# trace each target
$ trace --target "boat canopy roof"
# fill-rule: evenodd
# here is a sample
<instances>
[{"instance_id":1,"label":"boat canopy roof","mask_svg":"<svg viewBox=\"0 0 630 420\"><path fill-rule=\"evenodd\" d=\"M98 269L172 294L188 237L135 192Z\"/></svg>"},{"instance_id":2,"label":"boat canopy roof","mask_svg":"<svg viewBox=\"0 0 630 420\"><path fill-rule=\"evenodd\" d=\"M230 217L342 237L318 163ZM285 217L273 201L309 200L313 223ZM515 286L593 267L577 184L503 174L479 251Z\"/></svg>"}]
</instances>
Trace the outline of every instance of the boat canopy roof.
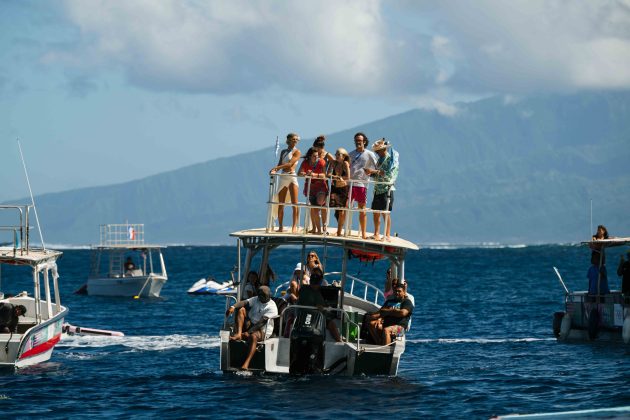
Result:
<instances>
[{"instance_id":1,"label":"boat canopy roof","mask_svg":"<svg viewBox=\"0 0 630 420\"><path fill-rule=\"evenodd\" d=\"M37 265L58 259L62 254L62 252L54 250L39 248L30 248L27 250L21 250L20 248L8 247L0 247L0 263L3 264L20 265L37 266Z\"/></svg>"},{"instance_id":2,"label":"boat canopy roof","mask_svg":"<svg viewBox=\"0 0 630 420\"><path fill-rule=\"evenodd\" d=\"M626 245L630 245L630 237L613 237L606 239L597 239L589 241L582 242L582 244L589 245L596 245L604 247L609 247Z\"/></svg>"},{"instance_id":3,"label":"boat canopy roof","mask_svg":"<svg viewBox=\"0 0 630 420\"><path fill-rule=\"evenodd\" d=\"M335 246L343 248L351 248L371 250L385 254L395 254L409 250L420 250L416 244L398 237L391 237L391 241L387 242L370 239L363 239L354 231L352 235L346 236L337 236L333 234L324 235L282 232L267 232L265 228L243 230L231 233L230 236L239 238L246 242L249 240L266 240L268 243L276 245L300 245L304 244L308 245Z\"/></svg>"}]
</instances>

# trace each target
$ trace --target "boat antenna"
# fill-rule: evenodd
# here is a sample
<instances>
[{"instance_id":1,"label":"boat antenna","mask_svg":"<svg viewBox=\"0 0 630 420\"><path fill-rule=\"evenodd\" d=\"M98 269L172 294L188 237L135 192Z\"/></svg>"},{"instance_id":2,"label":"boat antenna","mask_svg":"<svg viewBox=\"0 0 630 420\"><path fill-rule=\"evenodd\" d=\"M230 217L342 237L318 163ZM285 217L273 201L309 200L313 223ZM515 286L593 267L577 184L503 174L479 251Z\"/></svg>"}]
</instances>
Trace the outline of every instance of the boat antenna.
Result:
<instances>
[{"instance_id":1,"label":"boat antenna","mask_svg":"<svg viewBox=\"0 0 630 420\"><path fill-rule=\"evenodd\" d=\"M29 191L30 196L34 211L37 225L43 250L46 250L42 232L34 199L25 162L25 160L22 152L21 143L18 137L17 141L20 154L24 170Z\"/></svg>"},{"instance_id":2,"label":"boat antenna","mask_svg":"<svg viewBox=\"0 0 630 420\"><path fill-rule=\"evenodd\" d=\"M590 230L588 235L587 236L588 238L591 234L592 236L593 228L593 201L591 197L590 202Z\"/></svg>"}]
</instances>

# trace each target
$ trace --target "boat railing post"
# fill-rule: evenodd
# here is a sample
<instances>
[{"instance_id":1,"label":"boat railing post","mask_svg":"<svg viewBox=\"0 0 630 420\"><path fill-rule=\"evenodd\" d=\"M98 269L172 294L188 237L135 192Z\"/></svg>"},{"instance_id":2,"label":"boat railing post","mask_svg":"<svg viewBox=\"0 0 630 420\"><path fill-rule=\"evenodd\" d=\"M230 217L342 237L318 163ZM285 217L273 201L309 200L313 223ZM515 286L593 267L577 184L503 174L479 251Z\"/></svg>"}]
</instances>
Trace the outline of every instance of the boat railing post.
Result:
<instances>
[{"instance_id":1,"label":"boat railing post","mask_svg":"<svg viewBox=\"0 0 630 420\"><path fill-rule=\"evenodd\" d=\"M36 322L41 323L40 296L40 292L39 273L36 265L33 269L34 290L35 316Z\"/></svg>"},{"instance_id":2,"label":"boat railing post","mask_svg":"<svg viewBox=\"0 0 630 420\"><path fill-rule=\"evenodd\" d=\"M49 281L49 270L46 266L43 270L43 276L45 288L45 292L47 313L47 318L45 319L50 319L52 316L52 308L51 295Z\"/></svg>"},{"instance_id":3,"label":"boat railing post","mask_svg":"<svg viewBox=\"0 0 630 420\"><path fill-rule=\"evenodd\" d=\"M268 201L267 221L266 228L266 234L273 230L273 211L275 206L279 210L278 205L274 206L274 191L275 181L277 177L276 174L270 174Z\"/></svg>"},{"instance_id":4,"label":"boat railing post","mask_svg":"<svg viewBox=\"0 0 630 420\"><path fill-rule=\"evenodd\" d=\"M326 234L330 219L330 201L332 186L332 177L326 179L327 189L326 210L326 217L324 221L323 222L323 228L324 234Z\"/></svg>"},{"instance_id":5,"label":"boat railing post","mask_svg":"<svg viewBox=\"0 0 630 420\"><path fill-rule=\"evenodd\" d=\"M306 197L307 206L310 205L309 196L310 198L310 196L311 181L312 177L307 175L304 178L307 186ZM304 235L308 233L311 221L310 213L310 209L308 209L305 213L304 231Z\"/></svg>"},{"instance_id":6,"label":"boat railing post","mask_svg":"<svg viewBox=\"0 0 630 420\"><path fill-rule=\"evenodd\" d=\"M348 198L347 211L347 215L345 219L344 236L349 236L352 228L352 219L354 213L352 207L352 193L354 181L350 179Z\"/></svg>"},{"instance_id":7,"label":"boat railing post","mask_svg":"<svg viewBox=\"0 0 630 420\"><path fill-rule=\"evenodd\" d=\"M56 312L57 314L61 312L60 295L59 287L58 282L58 276L56 264L55 264L52 275L53 279L53 285L55 298Z\"/></svg>"}]
</instances>

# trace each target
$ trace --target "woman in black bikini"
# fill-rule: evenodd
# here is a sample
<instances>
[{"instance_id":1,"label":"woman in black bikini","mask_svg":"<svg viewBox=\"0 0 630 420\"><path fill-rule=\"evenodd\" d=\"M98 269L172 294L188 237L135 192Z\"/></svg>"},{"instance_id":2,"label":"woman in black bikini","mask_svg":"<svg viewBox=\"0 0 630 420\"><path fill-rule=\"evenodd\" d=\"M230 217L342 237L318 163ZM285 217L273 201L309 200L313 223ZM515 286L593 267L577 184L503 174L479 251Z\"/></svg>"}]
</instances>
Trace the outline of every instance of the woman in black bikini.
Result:
<instances>
[{"instance_id":1,"label":"woman in black bikini","mask_svg":"<svg viewBox=\"0 0 630 420\"><path fill-rule=\"evenodd\" d=\"M338 148L335 155L335 160L330 166L328 176L332 178L332 183L330 203L330 207L343 208L347 207L350 168L349 161L350 159L347 151L343 148ZM338 221L337 236L342 236L342 230L345 219L345 211L341 210L335 210L335 217Z\"/></svg>"}]
</instances>

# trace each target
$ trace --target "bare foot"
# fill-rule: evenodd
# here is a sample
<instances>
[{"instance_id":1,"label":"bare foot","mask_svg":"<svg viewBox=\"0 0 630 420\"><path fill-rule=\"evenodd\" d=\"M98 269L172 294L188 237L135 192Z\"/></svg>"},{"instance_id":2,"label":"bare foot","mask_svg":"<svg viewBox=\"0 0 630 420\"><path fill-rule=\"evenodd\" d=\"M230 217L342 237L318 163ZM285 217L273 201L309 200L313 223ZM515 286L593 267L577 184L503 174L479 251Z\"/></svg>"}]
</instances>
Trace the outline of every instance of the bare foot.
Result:
<instances>
[{"instance_id":1,"label":"bare foot","mask_svg":"<svg viewBox=\"0 0 630 420\"><path fill-rule=\"evenodd\" d=\"M306 233L312 234L316 234L317 233L314 229L309 231Z\"/></svg>"},{"instance_id":2,"label":"bare foot","mask_svg":"<svg viewBox=\"0 0 630 420\"><path fill-rule=\"evenodd\" d=\"M281 226L280 228L275 231L277 232L283 232L283 228Z\"/></svg>"},{"instance_id":3,"label":"bare foot","mask_svg":"<svg viewBox=\"0 0 630 420\"><path fill-rule=\"evenodd\" d=\"M298 228L294 226L293 228L292 226L292 232L293 234L297 233L298 229Z\"/></svg>"},{"instance_id":4,"label":"bare foot","mask_svg":"<svg viewBox=\"0 0 630 420\"><path fill-rule=\"evenodd\" d=\"M386 242L391 242L391 238L390 236L386 236L385 239Z\"/></svg>"},{"instance_id":5,"label":"bare foot","mask_svg":"<svg viewBox=\"0 0 630 420\"><path fill-rule=\"evenodd\" d=\"M340 237L343 236L341 232L337 232L336 235L336 236Z\"/></svg>"},{"instance_id":6,"label":"bare foot","mask_svg":"<svg viewBox=\"0 0 630 420\"><path fill-rule=\"evenodd\" d=\"M232 336L230 336L230 340L235 341L239 341L243 338L241 338L241 334L236 334Z\"/></svg>"}]
</instances>

